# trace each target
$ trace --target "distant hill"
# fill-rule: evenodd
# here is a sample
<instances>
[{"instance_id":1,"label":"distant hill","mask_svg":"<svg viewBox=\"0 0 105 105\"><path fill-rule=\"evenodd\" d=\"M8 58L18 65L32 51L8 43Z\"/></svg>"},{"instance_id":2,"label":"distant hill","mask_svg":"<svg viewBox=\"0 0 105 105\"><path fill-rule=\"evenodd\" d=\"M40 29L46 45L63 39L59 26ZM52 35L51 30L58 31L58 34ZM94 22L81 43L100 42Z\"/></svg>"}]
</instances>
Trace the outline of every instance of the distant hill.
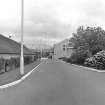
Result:
<instances>
[{"instance_id":1,"label":"distant hill","mask_svg":"<svg viewBox=\"0 0 105 105\"><path fill-rule=\"evenodd\" d=\"M0 54L20 54L21 48L19 43L2 35L0 33ZM25 45L24 47L24 54L33 54Z\"/></svg>"}]
</instances>

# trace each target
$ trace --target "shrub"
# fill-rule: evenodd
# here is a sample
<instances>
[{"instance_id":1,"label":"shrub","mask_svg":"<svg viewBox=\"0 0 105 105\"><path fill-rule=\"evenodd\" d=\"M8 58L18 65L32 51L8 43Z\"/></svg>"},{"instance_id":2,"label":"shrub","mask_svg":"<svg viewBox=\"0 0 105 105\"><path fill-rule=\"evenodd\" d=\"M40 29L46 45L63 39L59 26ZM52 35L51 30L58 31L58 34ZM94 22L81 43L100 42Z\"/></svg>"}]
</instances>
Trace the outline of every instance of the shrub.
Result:
<instances>
[{"instance_id":1,"label":"shrub","mask_svg":"<svg viewBox=\"0 0 105 105\"><path fill-rule=\"evenodd\" d=\"M0 73L5 72L12 70L14 70L16 68L20 67L20 57L11 57L10 59L0 58ZM38 59L38 58L36 55L35 57L31 56L24 56L24 63L25 65L29 64Z\"/></svg>"},{"instance_id":2,"label":"shrub","mask_svg":"<svg viewBox=\"0 0 105 105\"><path fill-rule=\"evenodd\" d=\"M24 59L24 63L25 65L29 64L33 62L33 57L31 56L25 56Z\"/></svg>"},{"instance_id":3,"label":"shrub","mask_svg":"<svg viewBox=\"0 0 105 105\"><path fill-rule=\"evenodd\" d=\"M0 58L0 73L5 72L5 60L2 58Z\"/></svg>"},{"instance_id":4,"label":"shrub","mask_svg":"<svg viewBox=\"0 0 105 105\"><path fill-rule=\"evenodd\" d=\"M95 67L95 65L96 61L94 57L89 57L91 58L87 58L84 63L84 64L88 66Z\"/></svg>"},{"instance_id":5,"label":"shrub","mask_svg":"<svg viewBox=\"0 0 105 105\"><path fill-rule=\"evenodd\" d=\"M18 57L16 58L12 58L10 59L11 63L11 68L14 69L20 66L20 58Z\"/></svg>"},{"instance_id":6,"label":"shrub","mask_svg":"<svg viewBox=\"0 0 105 105\"><path fill-rule=\"evenodd\" d=\"M70 41L69 45L72 41L73 44L72 44L75 49L76 49L81 46L87 47L85 48L90 50L88 51L91 51L92 55L93 55L100 51L105 49L105 30L104 30L100 27L90 27L80 26L80 28L79 26L77 30L74 34L73 32L73 36L71 37L69 43Z\"/></svg>"},{"instance_id":7,"label":"shrub","mask_svg":"<svg viewBox=\"0 0 105 105\"><path fill-rule=\"evenodd\" d=\"M103 50L97 53L92 57L89 58L85 60L84 64L88 66L93 67L99 69L105 69L105 50Z\"/></svg>"},{"instance_id":8,"label":"shrub","mask_svg":"<svg viewBox=\"0 0 105 105\"><path fill-rule=\"evenodd\" d=\"M82 46L78 47L74 53L73 52L70 58L70 61L71 63L84 64L85 59L91 56L90 52L87 50Z\"/></svg>"},{"instance_id":9,"label":"shrub","mask_svg":"<svg viewBox=\"0 0 105 105\"><path fill-rule=\"evenodd\" d=\"M34 57L34 61L35 61L39 58L38 57L36 54Z\"/></svg>"},{"instance_id":10,"label":"shrub","mask_svg":"<svg viewBox=\"0 0 105 105\"><path fill-rule=\"evenodd\" d=\"M78 57L76 53L72 53L71 58L70 56L71 62L69 63L78 63L79 61Z\"/></svg>"},{"instance_id":11,"label":"shrub","mask_svg":"<svg viewBox=\"0 0 105 105\"><path fill-rule=\"evenodd\" d=\"M60 57L62 58L58 58L60 59L67 62L70 62L71 59L67 57Z\"/></svg>"},{"instance_id":12,"label":"shrub","mask_svg":"<svg viewBox=\"0 0 105 105\"><path fill-rule=\"evenodd\" d=\"M20 57L16 58L14 58L15 60L15 66L16 68L20 67Z\"/></svg>"},{"instance_id":13,"label":"shrub","mask_svg":"<svg viewBox=\"0 0 105 105\"><path fill-rule=\"evenodd\" d=\"M6 72L11 70L15 70L13 69L20 67L20 58L19 57L15 58L11 57L13 58L7 59L5 59L5 65L4 63L5 70Z\"/></svg>"}]
</instances>

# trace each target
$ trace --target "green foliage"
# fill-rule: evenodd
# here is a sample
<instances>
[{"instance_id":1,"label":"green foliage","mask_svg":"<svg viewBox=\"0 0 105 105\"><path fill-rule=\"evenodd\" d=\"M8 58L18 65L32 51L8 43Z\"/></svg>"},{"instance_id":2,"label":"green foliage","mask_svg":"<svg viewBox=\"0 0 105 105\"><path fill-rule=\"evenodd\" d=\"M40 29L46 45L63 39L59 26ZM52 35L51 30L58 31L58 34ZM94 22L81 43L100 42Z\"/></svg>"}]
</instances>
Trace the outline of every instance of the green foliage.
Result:
<instances>
[{"instance_id":1,"label":"green foliage","mask_svg":"<svg viewBox=\"0 0 105 105\"><path fill-rule=\"evenodd\" d=\"M25 65L29 64L33 62L33 60L32 56L25 56L24 59L24 63Z\"/></svg>"},{"instance_id":2,"label":"green foliage","mask_svg":"<svg viewBox=\"0 0 105 105\"><path fill-rule=\"evenodd\" d=\"M87 66L93 67L99 69L105 69L105 50L103 50L97 53L93 56L87 59L86 59L84 64Z\"/></svg>"},{"instance_id":3,"label":"green foliage","mask_svg":"<svg viewBox=\"0 0 105 105\"><path fill-rule=\"evenodd\" d=\"M14 70L16 68L20 67L20 57L11 57L10 59L0 58L0 73L3 72L8 72L6 71ZM35 56L34 57L30 55L31 56L24 56L24 64L26 65L31 63L37 60L38 58L39 57Z\"/></svg>"},{"instance_id":4,"label":"green foliage","mask_svg":"<svg viewBox=\"0 0 105 105\"><path fill-rule=\"evenodd\" d=\"M16 68L20 67L20 57L16 58L14 58L15 62L15 66Z\"/></svg>"},{"instance_id":5,"label":"green foliage","mask_svg":"<svg viewBox=\"0 0 105 105\"><path fill-rule=\"evenodd\" d=\"M20 58L19 57L15 58L11 57L10 59L5 59L5 70L6 72L14 69L20 67Z\"/></svg>"},{"instance_id":6,"label":"green foliage","mask_svg":"<svg viewBox=\"0 0 105 105\"><path fill-rule=\"evenodd\" d=\"M70 60L71 58L70 62L73 63L83 64L86 58L87 58L91 56L91 54L88 49L87 51L85 47L84 49L84 46L81 46L77 48L75 52L71 55Z\"/></svg>"},{"instance_id":7,"label":"green foliage","mask_svg":"<svg viewBox=\"0 0 105 105\"><path fill-rule=\"evenodd\" d=\"M105 50L105 32L102 28L98 27L86 27L86 28L82 26L80 26L77 30L77 32L75 33L73 33L73 37L70 40L70 44L72 41L73 45L74 49L75 49L75 53L72 54L71 59L71 63L73 63L84 64L84 60L85 62L86 64L87 62L87 65L92 66L92 67L97 65L97 68L101 66L103 67L103 63L102 65L99 61L96 65L95 63L97 62L95 62L97 57L93 56L95 57L92 57L91 56L95 54L100 51ZM85 60L86 58L87 60L86 61ZM90 58L88 57L91 57L91 58ZM90 59L87 59L87 58L88 58Z\"/></svg>"},{"instance_id":8,"label":"green foliage","mask_svg":"<svg viewBox=\"0 0 105 105\"><path fill-rule=\"evenodd\" d=\"M59 59L69 63L71 62L71 59L67 57L63 57L59 58Z\"/></svg>"},{"instance_id":9,"label":"green foliage","mask_svg":"<svg viewBox=\"0 0 105 105\"><path fill-rule=\"evenodd\" d=\"M34 61L36 61L39 57L35 55L34 57Z\"/></svg>"},{"instance_id":10,"label":"green foliage","mask_svg":"<svg viewBox=\"0 0 105 105\"><path fill-rule=\"evenodd\" d=\"M81 46L83 46L87 48L91 53L92 55L98 52L99 51L104 50L105 48L105 31L103 30L101 29L103 28L97 27L89 27L83 28L85 27L81 26L77 29L77 32L72 34L74 35L73 36L70 40L70 43L71 41L74 45L75 50L76 49Z\"/></svg>"},{"instance_id":11,"label":"green foliage","mask_svg":"<svg viewBox=\"0 0 105 105\"><path fill-rule=\"evenodd\" d=\"M20 66L20 58L18 57L16 58L11 58L10 60L12 64L12 66L13 64L15 68L21 67Z\"/></svg>"},{"instance_id":12,"label":"green foliage","mask_svg":"<svg viewBox=\"0 0 105 105\"><path fill-rule=\"evenodd\" d=\"M0 58L0 73L3 72L3 71L5 68L4 69L5 61L3 58Z\"/></svg>"}]
</instances>

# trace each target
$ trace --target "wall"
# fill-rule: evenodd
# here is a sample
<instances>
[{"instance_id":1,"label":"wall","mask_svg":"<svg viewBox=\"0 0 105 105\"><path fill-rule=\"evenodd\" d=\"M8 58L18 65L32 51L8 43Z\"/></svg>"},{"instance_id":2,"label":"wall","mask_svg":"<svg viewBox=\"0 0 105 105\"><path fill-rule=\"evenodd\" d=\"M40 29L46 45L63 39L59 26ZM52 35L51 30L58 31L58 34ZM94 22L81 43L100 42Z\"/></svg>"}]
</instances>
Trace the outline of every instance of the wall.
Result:
<instances>
[{"instance_id":1,"label":"wall","mask_svg":"<svg viewBox=\"0 0 105 105\"><path fill-rule=\"evenodd\" d=\"M69 40L67 39L65 40L63 40L63 41L59 43L54 46L54 58L57 59L63 57L70 57L71 55L74 51L73 47L71 46L72 47L68 46Z\"/></svg>"}]
</instances>

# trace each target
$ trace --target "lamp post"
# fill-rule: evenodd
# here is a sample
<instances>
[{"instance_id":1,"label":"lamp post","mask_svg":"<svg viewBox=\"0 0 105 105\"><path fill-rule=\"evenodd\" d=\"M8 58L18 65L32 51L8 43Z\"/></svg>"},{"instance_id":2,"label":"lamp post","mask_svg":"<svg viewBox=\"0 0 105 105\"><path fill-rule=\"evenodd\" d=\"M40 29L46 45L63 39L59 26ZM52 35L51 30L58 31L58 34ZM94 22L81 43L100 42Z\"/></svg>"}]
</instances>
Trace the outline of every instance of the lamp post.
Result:
<instances>
[{"instance_id":1,"label":"lamp post","mask_svg":"<svg viewBox=\"0 0 105 105\"><path fill-rule=\"evenodd\" d=\"M23 46L23 41L24 27L24 0L21 0L21 49L20 62L20 74L23 75L24 73L24 59Z\"/></svg>"}]
</instances>

